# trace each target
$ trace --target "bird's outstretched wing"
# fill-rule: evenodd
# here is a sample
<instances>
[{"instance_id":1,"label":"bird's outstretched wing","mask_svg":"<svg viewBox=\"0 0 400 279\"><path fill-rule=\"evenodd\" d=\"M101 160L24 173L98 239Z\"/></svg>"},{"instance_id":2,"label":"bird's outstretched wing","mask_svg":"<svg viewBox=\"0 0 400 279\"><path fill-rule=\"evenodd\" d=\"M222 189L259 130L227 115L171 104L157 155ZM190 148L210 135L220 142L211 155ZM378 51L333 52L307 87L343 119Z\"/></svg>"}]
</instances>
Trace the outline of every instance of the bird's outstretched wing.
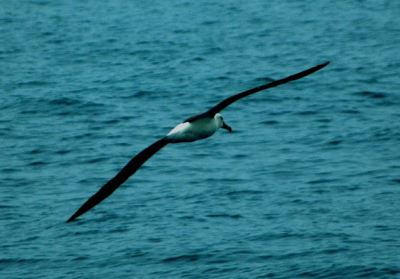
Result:
<instances>
[{"instance_id":1,"label":"bird's outstretched wing","mask_svg":"<svg viewBox=\"0 0 400 279\"><path fill-rule=\"evenodd\" d=\"M278 80L272 82L237 94L227 98L206 112L204 113L212 117L217 113L224 109L231 104L236 101L240 99L245 97L263 90L281 85L295 80L300 79L317 71L321 69L329 64L329 62L324 63L306 70L287 77L282 79Z\"/></svg>"},{"instance_id":2,"label":"bird's outstretched wing","mask_svg":"<svg viewBox=\"0 0 400 279\"><path fill-rule=\"evenodd\" d=\"M110 195L123 183L140 168L141 165L143 164L152 156L162 148L167 145L168 141L164 138L162 138L143 150L132 159L129 162L117 175L108 182L95 194L91 197L78 209L76 213L71 216L67 221L68 222L72 221L92 208L108 197Z\"/></svg>"}]
</instances>

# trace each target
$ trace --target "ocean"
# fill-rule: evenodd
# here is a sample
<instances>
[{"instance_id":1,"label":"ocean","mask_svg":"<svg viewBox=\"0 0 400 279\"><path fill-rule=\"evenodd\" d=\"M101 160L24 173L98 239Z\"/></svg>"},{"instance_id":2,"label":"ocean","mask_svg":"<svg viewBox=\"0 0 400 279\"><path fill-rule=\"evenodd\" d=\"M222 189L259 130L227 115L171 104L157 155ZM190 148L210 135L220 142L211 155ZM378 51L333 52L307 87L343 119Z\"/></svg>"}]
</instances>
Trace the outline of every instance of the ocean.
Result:
<instances>
[{"instance_id":1,"label":"ocean","mask_svg":"<svg viewBox=\"0 0 400 279\"><path fill-rule=\"evenodd\" d=\"M217 1L211 0L189 1L79 1L21 0L1 2L0 17L0 278L284 278L400 278L400 54L400 1ZM221 130L211 137L197 142L168 145L148 161L110 197L70 224L65 222L83 203L111 178L134 156L190 116L207 110L228 96L296 73L328 61L327 67L303 79L261 92L238 101L221 112L234 133Z\"/></svg>"}]
</instances>

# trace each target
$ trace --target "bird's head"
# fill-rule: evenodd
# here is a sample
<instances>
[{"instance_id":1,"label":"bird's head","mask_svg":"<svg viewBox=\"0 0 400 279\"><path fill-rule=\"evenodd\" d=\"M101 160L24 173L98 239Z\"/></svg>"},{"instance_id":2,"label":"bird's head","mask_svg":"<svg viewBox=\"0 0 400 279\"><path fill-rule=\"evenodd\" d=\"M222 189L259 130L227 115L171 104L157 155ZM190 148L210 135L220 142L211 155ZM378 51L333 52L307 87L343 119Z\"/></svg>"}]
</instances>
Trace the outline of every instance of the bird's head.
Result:
<instances>
[{"instance_id":1,"label":"bird's head","mask_svg":"<svg viewBox=\"0 0 400 279\"><path fill-rule=\"evenodd\" d=\"M228 130L230 132L232 132L232 128L224 122L224 120L222 116L218 113L216 114L215 114L214 118L216 121L220 129L221 128Z\"/></svg>"}]
</instances>

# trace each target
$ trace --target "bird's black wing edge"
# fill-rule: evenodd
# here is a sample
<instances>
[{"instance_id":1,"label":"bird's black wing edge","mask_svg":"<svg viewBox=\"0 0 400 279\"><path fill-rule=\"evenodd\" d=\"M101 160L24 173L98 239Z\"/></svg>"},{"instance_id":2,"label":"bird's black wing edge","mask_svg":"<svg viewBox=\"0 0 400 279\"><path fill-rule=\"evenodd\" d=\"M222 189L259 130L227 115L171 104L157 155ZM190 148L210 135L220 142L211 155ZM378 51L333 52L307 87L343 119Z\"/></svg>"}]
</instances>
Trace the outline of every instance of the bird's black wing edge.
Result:
<instances>
[{"instance_id":1,"label":"bird's black wing edge","mask_svg":"<svg viewBox=\"0 0 400 279\"><path fill-rule=\"evenodd\" d=\"M78 217L85 213L94 207L109 196L122 184L131 176L152 156L156 153L162 148L168 144L168 140L164 137L144 149L128 162L126 166L113 178L109 181L97 192L86 201L67 221L67 223L72 221Z\"/></svg>"},{"instance_id":2,"label":"bird's black wing edge","mask_svg":"<svg viewBox=\"0 0 400 279\"><path fill-rule=\"evenodd\" d=\"M196 121L197 119L209 117L213 117L215 115L212 115L212 116L207 113L203 113L195 115L194 115L188 118L184 121L181 123L190 122L188 123Z\"/></svg>"},{"instance_id":3,"label":"bird's black wing edge","mask_svg":"<svg viewBox=\"0 0 400 279\"><path fill-rule=\"evenodd\" d=\"M216 105L203 114L206 114L212 117L217 113L224 109L231 104L236 101L247 96L269 88L275 87L295 80L300 79L313 73L327 66L331 62L324 63L295 74L279 80L276 80L267 84L260 86L254 88L234 95L227 98Z\"/></svg>"}]
</instances>

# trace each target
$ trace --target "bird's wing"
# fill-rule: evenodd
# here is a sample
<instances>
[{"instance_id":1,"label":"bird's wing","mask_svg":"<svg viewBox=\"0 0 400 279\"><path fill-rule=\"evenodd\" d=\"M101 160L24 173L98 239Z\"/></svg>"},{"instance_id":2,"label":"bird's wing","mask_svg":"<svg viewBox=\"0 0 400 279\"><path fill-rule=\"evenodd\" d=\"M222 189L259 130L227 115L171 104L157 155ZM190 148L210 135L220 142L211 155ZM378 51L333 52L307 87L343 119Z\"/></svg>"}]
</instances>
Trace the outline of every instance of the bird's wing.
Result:
<instances>
[{"instance_id":1,"label":"bird's wing","mask_svg":"<svg viewBox=\"0 0 400 279\"><path fill-rule=\"evenodd\" d=\"M237 94L227 98L203 114L208 114L211 118L217 113L224 109L231 104L236 101L240 99L245 97L263 90L281 85L295 80L300 79L317 71L321 69L329 64L329 62L324 63L306 70L287 77L282 79L278 80L272 82Z\"/></svg>"},{"instance_id":2,"label":"bird's wing","mask_svg":"<svg viewBox=\"0 0 400 279\"><path fill-rule=\"evenodd\" d=\"M129 162L117 175L108 182L95 194L91 197L78 209L76 213L71 216L67 221L68 222L72 221L92 208L108 197L110 195L123 183L132 175L152 156L167 144L168 142L164 137L143 150L132 159Z\"/></svg>"},{"instance_id":3,"label":"bird's wing","mask_svg":"<svg viewBox=\"0 0 400 279\"><path fill-rule=\"evenodd\" d=\"M188 118L181 123L189 122L193 122L198 119L208 117L213 117L214 115L211 116L207 113L200 113L202 114L195 115Z\"/></svg>"}]
</instances>

